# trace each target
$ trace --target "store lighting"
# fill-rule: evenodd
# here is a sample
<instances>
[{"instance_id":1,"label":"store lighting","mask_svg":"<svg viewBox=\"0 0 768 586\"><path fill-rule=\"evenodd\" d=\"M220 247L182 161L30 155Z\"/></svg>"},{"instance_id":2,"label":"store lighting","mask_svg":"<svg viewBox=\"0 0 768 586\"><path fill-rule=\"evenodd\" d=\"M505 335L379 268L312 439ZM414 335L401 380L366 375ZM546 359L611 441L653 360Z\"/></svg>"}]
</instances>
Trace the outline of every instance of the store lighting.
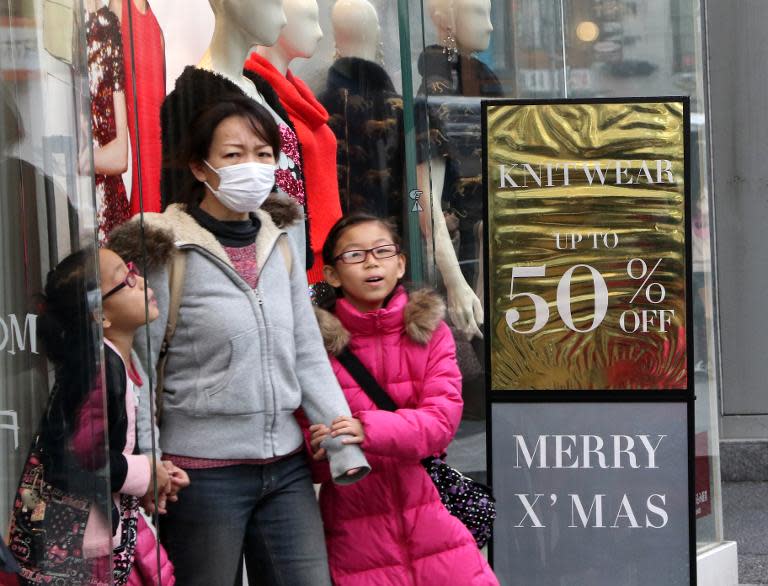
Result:
<instances>
[{"instance_id":1,"label":"store lighting","mask_svg":"<svg viewBox=\"0 0 768 586\"><path fill-rule=\"evenodd\" d=\"M581 21L576 28L576 35L579 40L586 43L594 42L599 36L600 30L597 24L591 21Z\"/></svg>"}]
</instances>

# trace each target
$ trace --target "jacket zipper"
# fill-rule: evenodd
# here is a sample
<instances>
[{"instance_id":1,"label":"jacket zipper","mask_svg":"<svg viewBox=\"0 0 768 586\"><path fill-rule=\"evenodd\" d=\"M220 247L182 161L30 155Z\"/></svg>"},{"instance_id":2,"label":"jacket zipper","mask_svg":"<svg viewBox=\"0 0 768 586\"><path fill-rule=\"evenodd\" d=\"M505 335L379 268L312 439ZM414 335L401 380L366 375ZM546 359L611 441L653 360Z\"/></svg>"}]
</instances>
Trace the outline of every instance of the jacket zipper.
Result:
<instances>
[{"instance_id":1,"label":"jacket zipper","mask_svg":"<svg viewBox=\"0 0 768 586\"><path fill-rule=\"evenodd\" d=\"M267 358L272 350L269 338L266 317L263 307L263 298L258 287L252 289L237 272L218 257L203 247L193 244L186 244L179 248L193 248L219 265L230 278L237 283L245 284L245 289L249 291L254 295L258 309L254 313L260 326L265 333L264 342L266 349L262 356L262 368L268 379L272 397L271 422L265 428L269 429L271 452L271 456L275 457L274 432L277 417L276 405L277 401L275 385L268 364ZM264 266L268 262L277 247L277 238L272 243L269 251L265 257ZM258 267L257 281L263 269L263 266ZM288 236L281 234L278 238Z\"/></svg>"}]
</instances>

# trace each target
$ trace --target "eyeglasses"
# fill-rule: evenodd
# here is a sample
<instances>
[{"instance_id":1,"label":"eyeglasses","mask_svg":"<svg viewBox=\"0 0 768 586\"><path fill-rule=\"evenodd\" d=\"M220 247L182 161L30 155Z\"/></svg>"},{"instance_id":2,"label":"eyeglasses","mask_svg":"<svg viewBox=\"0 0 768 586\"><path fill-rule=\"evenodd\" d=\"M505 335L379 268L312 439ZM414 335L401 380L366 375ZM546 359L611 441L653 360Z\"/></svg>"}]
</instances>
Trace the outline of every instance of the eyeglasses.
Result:
<instances>
[{"instance_id":1,"label":"eyeglasses","mask_svg":"<svg viewBox=\"0 0 768 586\"><path fill-rule=\"evenodd\" d=\"M106 300L107 298L121 290L126 286L132 288L136 286L140 272L137 266L132 262L128 262L126 265L128 269L128 273L122 282L102 296L102 301Z\"/></svg>"},{"instance_id":2,"label":"eyeglasses","mask_svg":"<svg viewBox=\"0 0 768 586\"><path fill-rule=\"evenodd\" d=\"M400 247L395 244L388 244L368 249L358 250L350 250L340 254L333 259L335 263L340 260L346 264L357 264L362 263L367 259L369 252L375 259L380 260L396 256L400 251Z\"/></svg>"}]
</instances>

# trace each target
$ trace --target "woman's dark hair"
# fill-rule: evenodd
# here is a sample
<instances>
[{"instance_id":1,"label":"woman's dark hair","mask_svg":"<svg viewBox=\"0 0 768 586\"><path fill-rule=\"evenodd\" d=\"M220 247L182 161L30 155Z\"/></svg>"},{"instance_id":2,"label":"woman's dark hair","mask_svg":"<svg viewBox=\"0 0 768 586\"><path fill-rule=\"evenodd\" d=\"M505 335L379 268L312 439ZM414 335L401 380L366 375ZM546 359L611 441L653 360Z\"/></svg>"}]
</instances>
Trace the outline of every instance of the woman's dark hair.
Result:
<instances>
[{"instance_id":1,"label":"woman's dark hair","mask_svg":"<svg viewBox=\"0 0 768 586\"><path fill-rule=\"evenodd\" d=\"M389 220L365 213L355 213L343 217L334 224L327 236L322 249L322 257L325 265L332 265L334 261L335 250L339 240L345 231L354 226L365 223L374 222L379 224L388 231L394 244L401 246L401 239L396 228Z\"/></svg>"},{"instance_id":2,"label":"woman's dark hair","mask_svg":"<svg viewBox=\"0 0 768 586\"><path fill-rule=\"evenodd\" d=\"M174 161L176 166L186 171L188 184L182 194L173 194L173 200L191 207L197 207L202 200L205 192L204 187L189 171L189 164L203 161L208 158L215 130L225 119L235 116L243 118L250 124L252 130L272 148L275 158L279 156L281 145L281 137L279 128L273 117L265 108L246 96L232 94L223 97L199 110L192 119L189 130Z\"/></svg>"}]
</instances>

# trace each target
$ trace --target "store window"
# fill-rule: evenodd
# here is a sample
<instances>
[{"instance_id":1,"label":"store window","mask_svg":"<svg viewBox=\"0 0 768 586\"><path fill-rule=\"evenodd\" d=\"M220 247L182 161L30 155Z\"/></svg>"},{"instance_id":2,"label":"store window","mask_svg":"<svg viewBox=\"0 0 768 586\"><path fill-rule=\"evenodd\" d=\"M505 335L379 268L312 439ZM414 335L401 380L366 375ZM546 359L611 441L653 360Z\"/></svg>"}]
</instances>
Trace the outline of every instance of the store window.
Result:
<instances>
[{"instance_id":1,"label":"store window","mask_svg":"<svg viewBox=\"0 0 768 586\"><path fill-rule=\"evenodd\" d=\"M6 186L1 204L3 278L0 347L0 528L5 536L19 477L57 376L35 334L42 310L38 298L50 269L72 252L87 250L87 276L96 278L93 250L132 215L165 210L190 179L188 170L174 166L183 138L177 130L196 113L195 100L206 97L184 85L202 70L218 71L206 92L230 91L262 96L280 127L284 147L278 157L278 190L307 208L311 226L292 233L311 283L322 278L319 254L330 224L344 213L363 211L393 220L404 239L411 282L430 285L445 296L463 382L464 418L447 459L467 474L485 480L485 356L481 335L484 295L481 100L499 98L625 97L683 95L691 97L691 177L694 271L694 312L696 400L697 534L700 548L722 540L717 428L718 350L709 224L710 186L700 8L697 0L427 0L423 2L382 0L318 0L318 17L323 36L318 45L292 57L289 69L307 85L286 86L274 52L245 50L250 82L206 51L217 25L208 0L122 0L75 2L36 0L0 1L0 66L2 70L2 180ZM91 328L79 358L95 382L101 373L100 331ZM92 502L104 502L109 491L104 469L89 475L73 466L64 476L84 478ZM98 298L83 291L81 323L90 324L98 313ZM141 269L151 270L145 240L135 239ZM149 400L154 402L155 373L151 367ZM93 421L91 433L95 443L103 428Z\"/></svg>"},{"instance_id":2,"label":"store window","mask_svg":"<svg viewBox=\"0 0 768 586\"><path fill-rule=\"evenodd\" d=\"M105 396L101 370L101 336L90 142L91 136L83 21L78 2L0 1L0 156L0 472L0 536L26 568L106 583L110 570L110 533L94 525L85 533L90 520L97 516L109 524L109 489L104 415ZM63 554L55 559L45 554L55 548ZM86 403L89 417L81 418Z\"/></svg>"},{"instance_id":3,"label":"store window","mask_svg":"<svg viewBox=\"0 0 768 586\"><path fill-rule=\"evenodd\" d=\"M482 321L483 280L480 100L501 98L622 97L682 95L691 97L691 164L694 273L694 331L697 399L697 535L701 546L721 540L717 425L717 335L709 232L710 184L703 84L705 62L702 52L700 4L694 0L639 2L631 0L456 0L395 3L382 0L318 1L322 38L314 50L290 61L290 71L303 80L329 114L328 124L338 142L335 178L340 212L363 210L394 219L406 240L412 281L432 285L446 296L464 382L465 417L448 459L479 479L485 478L485 382L483 343L475 329ZM207 0L184 3L164 2L152 7L165 47L165 90L171 92L189 65L211 66L205 54L216 23ZM157 61L160 48L135 50L135 60ZM152 187L143 187L145 211L153 209L157 198ZM143 141L159 140L160 128L145 129L137 127ZM142 166L151 166L157 155L139 145ZM135 171L129 180L132 208L138 207ZM140 10L134 25L149 27ZM143 178L153 175L142 167Z\"/></svg>"},{"instance_id":4,"label":"store window","mask_svg":"<svg viewBox=\"0 0 768 586\"><path fill-rule=\"evenodd\" d=\"M722 540L717 421L718 357L716 308L714 304L710 230L710 178L703 84L705 63L702 54L700 3L690 0L667 2L638 2L627 0L530 1L526 0L445 2L435 0L424 3L423 13L411 6L411 23L423 22L423 37L412 48L413 71L427 81L413 85L418 99L426 101L426 124L430 131L429 144L432 185L442 192L443 213L453 221L455 252L468 284L479 290L482 252L477 235L483 196L480 181L480 99L485 98L581 98L683 95L691 98L691 151L690 155L693 238L693 282L696 407L696 500L697 538L700 548ZM465 399L478 391L465 387ZM455 47L468 49L457 56ZM470 31L462 23L474 23Z\"/></svg>"}]
</instances>

